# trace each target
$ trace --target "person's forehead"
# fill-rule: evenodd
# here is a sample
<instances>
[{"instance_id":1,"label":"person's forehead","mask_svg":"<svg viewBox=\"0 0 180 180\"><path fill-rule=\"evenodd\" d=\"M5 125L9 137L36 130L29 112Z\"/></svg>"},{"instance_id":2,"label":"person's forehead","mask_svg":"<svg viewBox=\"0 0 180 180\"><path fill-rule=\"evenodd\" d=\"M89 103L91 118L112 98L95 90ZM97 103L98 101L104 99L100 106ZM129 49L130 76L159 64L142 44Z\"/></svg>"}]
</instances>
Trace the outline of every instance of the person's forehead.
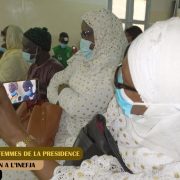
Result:
<instances>
[{"instance_id":1,"label":"person's forehead","mask_svg":"<svg viewBox=\"0 0 180 180\"><path fill-rule=\"evenodd\" d=\"M92 30L92 28L84 21L83 20L81 26L82 30Z\"/></svg>"}]
</instances>

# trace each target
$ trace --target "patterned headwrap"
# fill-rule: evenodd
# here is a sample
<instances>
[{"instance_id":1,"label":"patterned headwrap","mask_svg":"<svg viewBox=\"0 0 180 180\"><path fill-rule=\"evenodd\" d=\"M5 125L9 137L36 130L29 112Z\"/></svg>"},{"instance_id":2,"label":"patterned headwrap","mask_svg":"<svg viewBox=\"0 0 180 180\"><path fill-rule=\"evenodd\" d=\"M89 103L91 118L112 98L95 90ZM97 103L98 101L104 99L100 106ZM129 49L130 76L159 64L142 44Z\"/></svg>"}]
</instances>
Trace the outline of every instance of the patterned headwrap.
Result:
<instances>
[{"instance_id":1,"label":"patterned headwrap","mask_svg":"<svg viewBox=\"0 0 180 180\"><path fill-rule=\"evenodd\" d=\"M42 49L46 51L50 51L51 45L51 35L48 31L47 28L43 28L35 27L36 28L31 28L24 33L24 36L30 40L35 44L41 47Z\"/></svg>"},{"instance_id":2,"label":"patterned headwrap","mask_svg":"<svg viewBox=\"0 0 180 180\"><path fill-rule=\"evenodd\" d=\"M116 65L122 61L124 52L127 45L127 41L124 33L121 21L114 14L108 10L104 9L96 11L90 11L86 13L82 16L82 20L83 20L92 28L94 32L95 46L93 50L93 58L91 59L97 59L92 62L99 66L99 67L103 65L108 66Z\"/></svg>"}]
</instances>

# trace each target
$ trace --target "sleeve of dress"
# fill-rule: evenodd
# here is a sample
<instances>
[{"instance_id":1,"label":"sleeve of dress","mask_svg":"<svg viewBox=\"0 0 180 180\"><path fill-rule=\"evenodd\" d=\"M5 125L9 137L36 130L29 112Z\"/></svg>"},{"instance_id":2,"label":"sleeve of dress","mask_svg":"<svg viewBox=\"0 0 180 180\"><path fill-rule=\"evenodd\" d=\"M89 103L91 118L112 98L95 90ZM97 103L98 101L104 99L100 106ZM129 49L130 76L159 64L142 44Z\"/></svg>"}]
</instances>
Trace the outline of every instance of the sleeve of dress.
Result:
<instances>
[{"instance_id":1,"label":"sleeve of dress","mask_svg":"<svg viewBox=\"0 0 180 180\"><path fill-rule=\"evenodd\" d=\"M159 169L155 169L151 171L141 172L137 174L130 174L126 172L123 171L117 159L111 156L104 155L102 156L93 156L91 159L83 161L80 167L77 168L64 166L64 167L60 166L55 169L54 174L52 180L58 180L58 178L64 180L66 179L71 180L120 180L118 179L127 180L150 180L171 179L175 179L180 178L180 162L177 162L173 164L169 164L161 167Z\"/></svg>"},{"instance_id":2,"label":"sleeve of dress","mask_svg":"<svg viewBox=\"0 0 180 180\"><path fill-rule=\"evenodd\" d=\"M73 72L73 67L72 63L69 63L68 67L65 69L54 74L54 75L50 81L49 85L47 89L47 96L50 102L55 104L57 102L58 94L58 89L59 85L64 84L68 84L69 79L71 76Z\"/></svg>"},{"instance_id":3,"label":"sleeve of dress","mask_svg":"<svg viewBox=\"0 0 180 180\"><path fill-rule=\"evenodd\" d=\"M96 85L92 85L91 89L90 89L83 94L83 93L80 94L70 88L66 88L62 90L58 98L59 104L70 116L74 116L82 118L91 117L92 117L92 114L101 113L99 112L105 111L114 93L113 87L111 83L112 83L110 79L106 78L102 80Z\"/></svg>"}]
</instances>

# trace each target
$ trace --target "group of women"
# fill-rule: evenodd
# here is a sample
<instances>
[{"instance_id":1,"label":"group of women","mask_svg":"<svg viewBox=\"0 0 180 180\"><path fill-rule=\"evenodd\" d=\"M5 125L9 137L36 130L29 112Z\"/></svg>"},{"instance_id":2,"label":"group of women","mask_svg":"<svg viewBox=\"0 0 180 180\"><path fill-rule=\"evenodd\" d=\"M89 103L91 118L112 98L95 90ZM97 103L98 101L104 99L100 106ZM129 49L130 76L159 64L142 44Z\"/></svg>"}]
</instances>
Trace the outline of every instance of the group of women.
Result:
<instances>
[{"instance_id":1,"label":"group of women","mask_svg":"<svg viewBox=\"0 0 180 180\"><path fill-rule=\"evenodd\" d=\"M43 169L35 172L36 178L31 172L11 171L2 172L7 179L34 179L38 178L43 180L50 179L56 180L60 179L77 180L83 179L88 180L105 179L140 179L144 180L161 179L173 179L180 178L180 145L179 141L180 135L180 97L179 93L180 89L180 75L179 70L180 60L179 47L180 37L180 18L174 18L164 21L156 23L139 36L131 43L127 56L123 59L123 55L126 48L127 44L121 21L109 11L105 10L87 12L82 18L82 38L80 42L80 51L75 54L69 61L68 67L64 70L57 72L50 81L47 91L47 97L51 103L58 103L63 110L59 130L56 136L55 142L55 146L72 146L75 139L79 131L95 114L100 113L105 115L107 121L107 125L118 146L121 155L126 165L133 173L124 172L118 161L115 157L106 155L98 156L94 156L90 159L83 161L80 167L66 166L61 165L54 161L44 161L44 165ZM10 102L2 85L0 87L0 137L10 146L15 146L18 142L30 137L18 122L18 118ZM26 147L37 147L36 141L31 139ZM59 93L58 88L62 84L67 84ZM118 69L114 78L115 68L122 62Z\"/></svg>"}]
</instances>

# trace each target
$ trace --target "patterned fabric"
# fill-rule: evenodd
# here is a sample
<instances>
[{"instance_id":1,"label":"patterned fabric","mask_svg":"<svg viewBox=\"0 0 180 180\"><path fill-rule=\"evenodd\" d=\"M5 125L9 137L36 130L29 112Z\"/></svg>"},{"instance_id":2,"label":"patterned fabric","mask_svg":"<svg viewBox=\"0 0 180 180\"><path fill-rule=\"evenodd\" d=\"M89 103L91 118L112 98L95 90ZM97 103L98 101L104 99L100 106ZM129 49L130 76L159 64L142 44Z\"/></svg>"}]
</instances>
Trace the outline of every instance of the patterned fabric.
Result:
<instances>
[{"instance_id":1,"label":"patterned fabric","mask_svg":"<svg viewBox=\"0 0 180 180\"><path fill-rule=\"evenodd\" d=\"M171 180L180 178L180 162L173 161L171 158L161 153L155 152L142 146L139 142L135 141L132 136L130 127L131 125L130 119L126 119L118 105L115 98L113 98L109 105L108 109L105 115L107 120L107 124L113 136L117 141L120 152L126 164L135 174L130 174L123 172L117 159L111 156L104 155L102 156L95 156L88 160L83 161L80 167L59 166L55 169L54 174L51 180L60 180L58 179L66 180L103 180Z\"/></svg>"},{"instance_id":2,"label":"patterned fabric","mask_svg":"<svg viewBox=\"0 0 180 180\"><path fill-rule=\"evenodd\" d=\"M109 105L106 113L107 125L114 138L117 142L122 157L127 167L132 170L134 174L130 174L123 172L118 162L114 157L105 155L101 156L95 156L88 160L83 161L80 167L66 167L60 166L55 169L53 180L61 179L86 180L159 180L167 180L180 179L179 143L179 107L166 106L149 106L143 115L132 115L128 119L123 113L121 108L118 105L114 96ZM180 18L174 18L169 20L155 24L144 33L134 40L128 53L128 61L131 75L135 86L140 94L147 103L164 103L179 103L179 81L180 77L179 72L179 43L180 37L179 33L180 27ZM148 146L149 141L153 146ZM154 87L153 92L151 87L150 86ZM143 90L143 92L138 90Z\"/></svg>"},{"instance_id":3,"label":"patterned fabric","mask_svg":"<svg viewBox=\"0 0 180 180\"><path fill-rule=\"evenodd\" d=\"M60 72L56 73L50 82L47 92L48 98L50 102L55 103L58 101L60 106L64 109L61 119L59 130L56 136L55 142L55 146L72 146L75 139L80 129L96 114L105 112L109 103L113 96L113 78L115 67L118 63L122 60L124 51L127 44L120 20L107 10L97 11L89 12L84 15L82 19L93 28L94 32L95 40L95 47L93 51L93 56L92 60L87 62L81 52L77 52L72 58L68 60L68 67L64 70ZM69 85L69 87L63 89L58 96L58 86L64 83Z\"/></svg>"},{"instance_id":4,"label":"patterned fabric","mask_svg":"<svg viewBox=\"0 0 180 180\"><path fill-rule=\"evenodd\" d=\"M39 91L38 93L40 97L38 98L43 99L47 99L47 87L49 84L50 80L56 72L61 71L63 68L62 64L58 63L55 59L51 58L41 65L38 66L36 63L32 64L29 69L28 74L28 79L38 79L39 87Z\"/></svg>"}]
</instances>

